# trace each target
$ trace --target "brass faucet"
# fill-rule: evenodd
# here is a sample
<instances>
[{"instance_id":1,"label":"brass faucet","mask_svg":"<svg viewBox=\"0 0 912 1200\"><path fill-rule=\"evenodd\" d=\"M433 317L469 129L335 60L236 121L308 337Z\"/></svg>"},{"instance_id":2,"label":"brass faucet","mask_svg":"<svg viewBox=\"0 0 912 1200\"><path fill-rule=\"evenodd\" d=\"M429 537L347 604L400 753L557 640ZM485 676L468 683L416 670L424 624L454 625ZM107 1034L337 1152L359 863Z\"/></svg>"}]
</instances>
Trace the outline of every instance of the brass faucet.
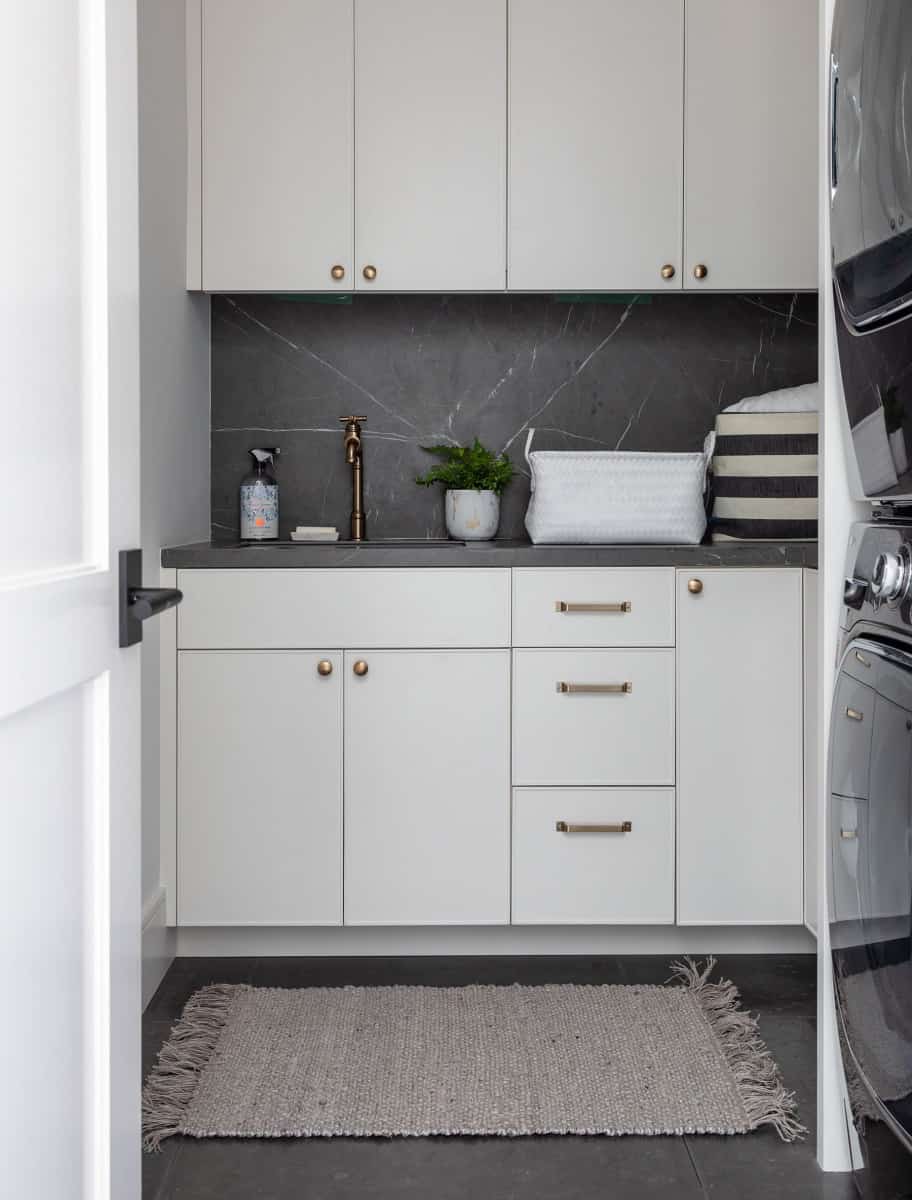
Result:
<instances>
[{"instance_id":1,"label":"brass faucet","mask_svg":"<svg viewBox=\"0 0 912 1200\"><path fill-rule=\"evenodd\" d=\"M351 540L357 542L365 540L365 514L363 508L363 477L362 466L363 460L361 424L366 421L366 416L352 416L338 418L345 425L344 438L345 460L352 468L352 481L353 497L351 517Z\"/></svg>"}]
</instances>

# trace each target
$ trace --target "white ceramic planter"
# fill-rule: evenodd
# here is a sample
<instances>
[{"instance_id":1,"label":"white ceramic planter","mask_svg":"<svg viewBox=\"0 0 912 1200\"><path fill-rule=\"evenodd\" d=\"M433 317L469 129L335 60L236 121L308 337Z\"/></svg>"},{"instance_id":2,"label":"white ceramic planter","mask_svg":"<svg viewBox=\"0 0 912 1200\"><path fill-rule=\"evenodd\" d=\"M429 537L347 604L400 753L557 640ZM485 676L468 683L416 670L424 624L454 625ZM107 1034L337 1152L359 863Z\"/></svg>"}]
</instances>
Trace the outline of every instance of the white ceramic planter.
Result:
<instances>
[{"instance_id":1,"label":"white ceramic planter","mask_svg":"<svg viewBox=\"0 0 912 1200\"><path fill-rule=\"evenodd\" d=\"M500 515L500 498L495 492L487 490L447 490L445 494L445 508L446 526L449 536L455 540L487 540L493 538L497 531Z\"/></svg>"}]
</instances>

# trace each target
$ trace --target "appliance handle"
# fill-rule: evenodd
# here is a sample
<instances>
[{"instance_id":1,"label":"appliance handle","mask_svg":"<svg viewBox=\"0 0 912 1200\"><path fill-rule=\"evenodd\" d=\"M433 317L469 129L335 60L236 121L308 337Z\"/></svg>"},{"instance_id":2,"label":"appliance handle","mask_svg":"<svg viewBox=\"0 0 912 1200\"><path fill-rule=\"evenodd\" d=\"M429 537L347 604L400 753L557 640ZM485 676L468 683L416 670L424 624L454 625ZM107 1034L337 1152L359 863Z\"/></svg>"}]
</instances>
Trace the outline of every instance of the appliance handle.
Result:
<instances>
[{"instance_id":1,"label":"appliance handle","mask_svg":"<svg viewBox=\"0 0 912 1200\"><path fill-rule=\"evenodd\" d=\"M830 175L831 189L834 193L838 186L838 145L837 122L837 105L839 76L838 65L835 56L831 55L830 104L830 120L831 124L830 137Z\"/></svg>"}]
</instances>

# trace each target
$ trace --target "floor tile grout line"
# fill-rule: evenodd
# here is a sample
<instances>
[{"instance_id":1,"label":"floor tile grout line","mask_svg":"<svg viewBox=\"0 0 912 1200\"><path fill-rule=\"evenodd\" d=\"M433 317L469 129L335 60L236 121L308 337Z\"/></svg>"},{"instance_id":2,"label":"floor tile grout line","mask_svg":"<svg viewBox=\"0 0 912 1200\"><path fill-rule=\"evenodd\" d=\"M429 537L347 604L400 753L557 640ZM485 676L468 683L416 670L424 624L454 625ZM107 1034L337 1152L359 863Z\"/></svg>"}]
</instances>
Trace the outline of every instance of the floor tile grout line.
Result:
<instances>
[{"instance_id":1,"label":"floor tile grout line","mask_svg":"<svg viewBox=\"0 0 912 1200\"><path fill-rule=\"evenodd\" d=\"M148 1200L170 1200L174 1195L174 1190L167 1186L170 1182L175 1171L175 1166L181 1154L183 1148L180 1137L172 1145L169 1161L167 1164L153 1196Z\"/></svg>"},{"instance_id":2,"label":"floor tile grout line","mask_svg":"<svg viewBox=\"0 0 912 1200\"><path fill-rule=\"evenodd\" d=\"M683 1140L686 1153L701 1191L704 1200L708 1200L709 1194L706 1184L702 1176L691 1148L688 1136L684 1135Z\"/></svg>"}]
</instances>

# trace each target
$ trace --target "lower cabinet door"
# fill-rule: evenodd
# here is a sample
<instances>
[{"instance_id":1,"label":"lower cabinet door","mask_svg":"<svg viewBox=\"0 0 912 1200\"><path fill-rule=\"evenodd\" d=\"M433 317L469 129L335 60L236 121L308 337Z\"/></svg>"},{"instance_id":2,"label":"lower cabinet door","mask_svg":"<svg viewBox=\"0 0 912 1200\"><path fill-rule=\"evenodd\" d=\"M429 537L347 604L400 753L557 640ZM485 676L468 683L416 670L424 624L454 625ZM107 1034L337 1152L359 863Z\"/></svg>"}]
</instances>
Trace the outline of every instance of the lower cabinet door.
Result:
<instances>
[{"instance_id":1,"label":"lower cabinet door","mask_svg":"<svg viewBox=\"0 0 912 1200\"><path fill-rule=\"evenodd\" d=\"M178 924L183 925L339 925L342 917L342 654L337 651L182 651L178 658Z\"/></svg>"},{"instance_id":2,"label":"lower cabinet door","mask_svg":"<svg viewBox=\"0 0 912 1200\"><path fill-rule=\"evenodd\" d=\"M512 916L513 924L672 924L675 918L674 893L675 814L673 789L521 788L513 793Z\"/></svg>"},{"instance_id":3,"label":"lower cabinet door","mask_svg":"<svg viewBox=\"0 0 912 1200\"><path fill-rule=\"evenodd\" d=\"M510 669L509 651L393 651L345 653L345 843L344 922L353 925L460 925L509 923Z\"/></svg>"},{"instance_id":4,"label":"lower cabinet door","mask_svg":"<svg viewBox=\"0 0 912 1200\"><path fill-rule=\"evenodd\" d=\"M803 740L801 571L787 568L761 569L720 568L697 573L678 572L678 772L677 777L678 923L689 925L803 924Z\"/></svg>"}]
</instances>

